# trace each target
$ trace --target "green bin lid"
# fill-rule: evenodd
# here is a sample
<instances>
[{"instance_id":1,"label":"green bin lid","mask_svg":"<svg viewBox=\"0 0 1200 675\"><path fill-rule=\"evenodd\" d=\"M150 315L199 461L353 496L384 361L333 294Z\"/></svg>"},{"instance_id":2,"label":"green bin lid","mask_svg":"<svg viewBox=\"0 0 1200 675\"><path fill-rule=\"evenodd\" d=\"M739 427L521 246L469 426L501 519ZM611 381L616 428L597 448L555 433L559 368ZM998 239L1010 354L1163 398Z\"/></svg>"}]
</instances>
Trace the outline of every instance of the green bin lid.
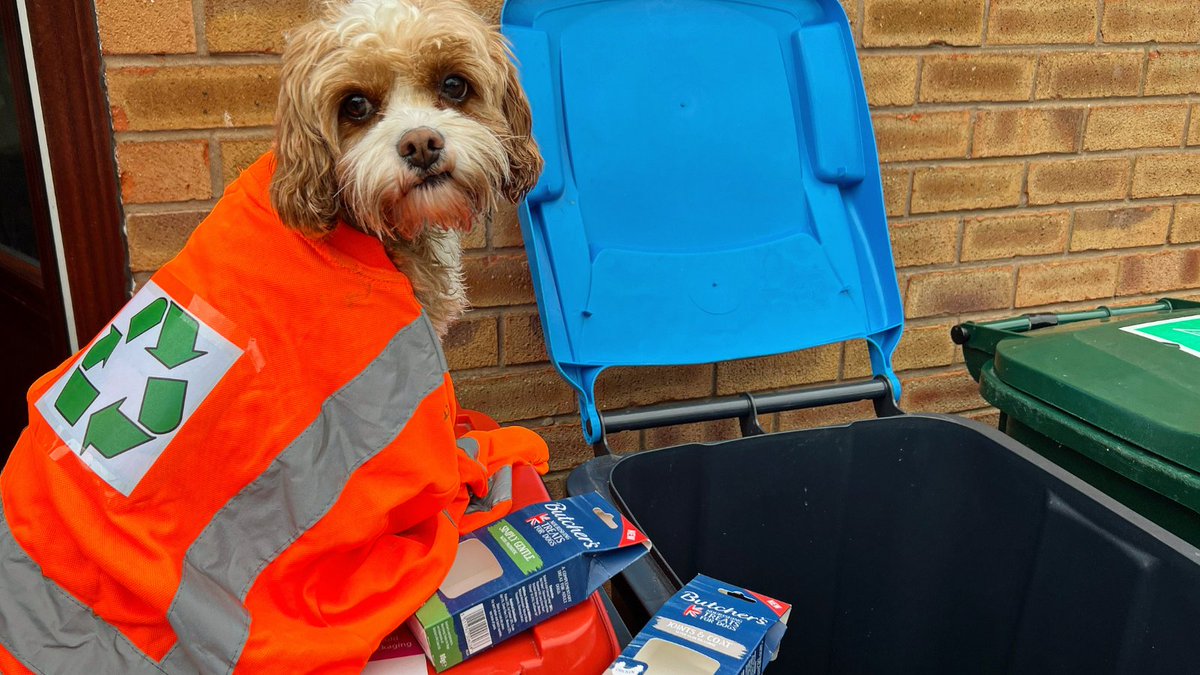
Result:
<instances>
[{"instance_id":1,"label":"green bin lid","mask_svg":"<svg viewBox=\"0 0 1200 675\"><path fill-rule=\"evenodd\" d=\"M1027 339L1003 340L996 346L995 373L1006 384L1147 451L1200 472L1200 309L1151 314L1129 319L1067 324L1030 333ZM1036 420L1020 420L1036 428Z\"/></svg>"}]
</instances>

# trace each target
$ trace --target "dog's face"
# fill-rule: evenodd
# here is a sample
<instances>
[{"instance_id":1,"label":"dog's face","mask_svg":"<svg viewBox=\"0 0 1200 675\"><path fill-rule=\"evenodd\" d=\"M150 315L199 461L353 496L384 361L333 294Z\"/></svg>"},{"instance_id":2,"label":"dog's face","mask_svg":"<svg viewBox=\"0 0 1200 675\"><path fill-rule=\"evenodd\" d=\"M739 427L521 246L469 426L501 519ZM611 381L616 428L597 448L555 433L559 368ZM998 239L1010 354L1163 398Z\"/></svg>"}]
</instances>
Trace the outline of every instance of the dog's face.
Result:
<instances>
[{"instance_id":1,"label":"dog's face","mask_svg":"<svg viewBox=\"0 0 1200 675\"><path fill-rule=\"evenodd\" d=\"M284 59L277 125L276 170L271 189L272 204L286 224L313 233L327 231L341 218L382 239L413 239L426 227L469 229L476 220L491 213L499 195L515 202L533 187L541 170L541 159L531 135L530 111L503 37L458 0L353 0L331 6L325 17L299 29L289 40Z\"/></svg>"}]
</instances>

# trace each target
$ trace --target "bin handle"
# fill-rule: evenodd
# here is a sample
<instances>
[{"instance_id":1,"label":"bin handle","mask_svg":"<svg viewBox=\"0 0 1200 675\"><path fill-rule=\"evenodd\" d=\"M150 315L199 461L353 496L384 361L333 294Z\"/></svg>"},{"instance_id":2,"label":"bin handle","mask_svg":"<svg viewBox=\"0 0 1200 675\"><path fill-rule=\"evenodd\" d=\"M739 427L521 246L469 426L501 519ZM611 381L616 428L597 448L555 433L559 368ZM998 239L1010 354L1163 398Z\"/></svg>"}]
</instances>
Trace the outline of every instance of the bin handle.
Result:
<instances>
[{"instance_id":1,"label":"bin handle","mask_svg":"<svg viewBox=\"0 0 1200 675\"><path fill-rule=\"evenodd\" d=\"M600 440L593 448L597 457L612 454L605 440L606 434L729 419L739 419L744 436L764 433L756 421L758 415L868 400L873 401L876 416L885 417L905 414L896 404L893 388L886 377L880 376L870 380L802 388L753 395L749 394L625 409L600 413Z\"/></svg>"},{"instance_id":2,"label":"bin handle","mask_svg":"<svg viewBox=\"0 0 1200 675\"><path fill-rule=\"evenodd\" d=\"M974 331L980 329L1016 333L1022 333L1050 326L1118 317L1136 314L1187 309L1200 309L1200 303L1174 299L1163 299L1155 304L1116 308L1102 306L1093 310L1073 312L1029 314L1009 319L980 323L971 322L955 325L951 330L951 339L958 345L965 345L969 342Z\"/></svg>"}]
</instances>

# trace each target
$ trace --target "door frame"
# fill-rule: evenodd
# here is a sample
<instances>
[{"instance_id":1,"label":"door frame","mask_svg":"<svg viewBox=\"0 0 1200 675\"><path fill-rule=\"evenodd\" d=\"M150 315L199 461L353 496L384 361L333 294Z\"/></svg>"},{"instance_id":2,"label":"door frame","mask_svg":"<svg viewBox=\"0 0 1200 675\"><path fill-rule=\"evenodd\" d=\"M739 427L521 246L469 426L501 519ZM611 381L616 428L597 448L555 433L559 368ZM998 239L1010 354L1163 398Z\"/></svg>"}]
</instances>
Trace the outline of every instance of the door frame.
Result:
<instances>
[{"instance_id":1,"label":"door frame","mask_svg":"<svg viewBox=\"0 0 1200 675\"><path fill-rule=\"evenodd\" d=\"M70 351L75 351L99 332L128 300L132 287L123 222L111 113L106 92L95 7L91 0L16 0L24 35L27 56L32 54L32 64L26 63L41 145L41 160L55 240L56 258L43 259L43 268L54 268L54 280L61 288Z\"/></svg>"}]
</instances>

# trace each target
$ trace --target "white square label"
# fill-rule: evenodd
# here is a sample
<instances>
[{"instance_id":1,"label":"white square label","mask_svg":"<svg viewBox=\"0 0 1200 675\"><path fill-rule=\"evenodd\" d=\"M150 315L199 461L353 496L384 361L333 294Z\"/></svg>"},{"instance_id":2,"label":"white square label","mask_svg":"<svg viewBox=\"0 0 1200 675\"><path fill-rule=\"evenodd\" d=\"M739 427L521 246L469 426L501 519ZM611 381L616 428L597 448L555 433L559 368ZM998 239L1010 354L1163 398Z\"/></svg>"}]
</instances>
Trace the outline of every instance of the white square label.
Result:
<instances>
[{"instance_id":1,"label":"white square label","mask_svg":"<svg viewBox=\"0 0 1200 675\"><path fill-rule=\"evenodd\" d=\"M128 496L194 412L241 355L243 351L185 309L151 281L126 305L90 348L35 404L55 432L93 471L115 489Z\"/></svg>"}]
</instances>

